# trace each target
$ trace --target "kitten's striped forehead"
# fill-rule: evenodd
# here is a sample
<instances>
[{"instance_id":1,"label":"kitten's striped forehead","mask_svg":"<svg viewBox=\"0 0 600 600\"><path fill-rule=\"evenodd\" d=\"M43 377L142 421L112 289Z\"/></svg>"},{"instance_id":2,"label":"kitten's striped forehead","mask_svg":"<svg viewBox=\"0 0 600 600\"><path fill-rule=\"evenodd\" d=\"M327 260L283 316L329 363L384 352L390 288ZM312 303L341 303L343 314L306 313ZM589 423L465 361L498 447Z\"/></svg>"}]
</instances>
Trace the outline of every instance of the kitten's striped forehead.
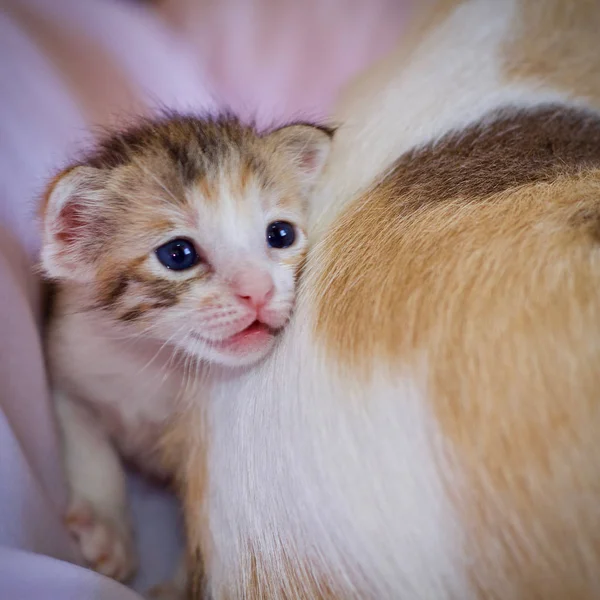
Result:
<instances>
[{"instance_id":1,"label":"kitten's striped forehead","mask_svg":"<svg viewBox=\"0 0 600 600\"><path fill-rule=\"evenodd\" d=\"M191 183L200 179L228 159L253 150L252 146L256 137L256 132L233 117L223 117L212 119L201 119L189 116L170 116L161 120L146 121L135 127L111 136L100 143L94 153L84 161L91 166L103 169L109 169L134 164L141 159L157 156L169 159L177 167L184 183ZM260 163L254 159L253 164L258 170Z\"/></svg>"},{"instance_id":2,"label":"kitten's striped forehead","mask_svg":"<svg viewBox=\"0 0 600 600\"><path fill-rule=\"evenodd\" d=\"M243 124L235 117L198 118L190 116L168 116L163 119L143 121L140 125L112 135L100 143L95 151L82 162L86 165L111 172L116 203L120 197L143 196L147 201L160 200L159 204L171 203L189 208L190 199L218 206L221 200L230 200L232 195L238 200L238 208L242 208L246 192L254 186L268 191L277 190L275 194L265 194L264 199L283 205L298 205L298 181L288 160L271 146L267 135L262 135L252 126ZM225 186L231 193L227 199L221 195Z\"/></svg>"}]
</instances>

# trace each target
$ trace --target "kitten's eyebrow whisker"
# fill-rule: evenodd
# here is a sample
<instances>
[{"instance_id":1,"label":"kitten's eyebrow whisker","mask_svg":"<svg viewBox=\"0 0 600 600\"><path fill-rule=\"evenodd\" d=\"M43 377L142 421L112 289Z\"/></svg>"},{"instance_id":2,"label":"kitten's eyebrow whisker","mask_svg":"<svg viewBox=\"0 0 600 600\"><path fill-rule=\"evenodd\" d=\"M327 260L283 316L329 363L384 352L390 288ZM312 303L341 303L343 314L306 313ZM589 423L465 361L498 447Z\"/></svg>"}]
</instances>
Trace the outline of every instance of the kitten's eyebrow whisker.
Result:
<instances>
[{"instance_id":1,"label":"kitten's eyebrow whisker","mask_svg":"<svg viewBox=\"0 0 600 600\"><path fill-rule=\"evenodd\" d=\"M172 191L168 189L160 179L150 171L138 157L134 157L134 163L151 179L169 196L170 196L172 200L178 204L180 203L180 199L178 199Z\"/></svg>"}]
</instances>

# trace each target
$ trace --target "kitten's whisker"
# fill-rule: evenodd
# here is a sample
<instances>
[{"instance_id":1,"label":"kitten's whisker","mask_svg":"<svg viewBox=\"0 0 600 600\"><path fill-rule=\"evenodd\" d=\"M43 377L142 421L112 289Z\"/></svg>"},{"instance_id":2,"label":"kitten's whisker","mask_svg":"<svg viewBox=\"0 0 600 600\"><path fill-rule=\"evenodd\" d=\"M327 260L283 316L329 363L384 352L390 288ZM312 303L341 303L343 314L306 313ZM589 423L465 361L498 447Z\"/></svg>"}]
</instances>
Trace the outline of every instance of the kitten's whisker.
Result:
<instances>
[{"instance_id":1,"label":"kitten's whisker","mask_svg":"<svg viewBox=\"0 0 600 600\"><path fill-rule=\"evenodd\" d=\"M190 366L194 355L188 352L184 361L183 374L183 385L179 387L179 389L175 401L178 402L183 398L187 397L187 390L189 383L190 373L191 371Z\"/></svg>"},{"instance_id":2,"label":"kitten's whisker","mask_svg":"<svg viewBox=\"0 0 600 600\"><path fill-rule=\"evenodd\" d=\"M165 341L164 341L154 355L142 369L138 371L138 375L139 374L143 373L154 361L160 354L165 347L176 337L184 330L187 324L183 324Z\"/></svg>"},{"instance_id":3,"label":"kitten's whisker","mask_svg":"<svg viewBox=\"0 0 600 600\"><path fill-rule=\"evenodd\" d=\"M109 328L105 328L107 331L97 334L107 340L116 341L120 341L128 343L132 343L149 338L149 334L158 330L160 328L155 324L151 324L138 331L125 332L122 330L118 330L119 335L115 334L118 332L112 332Z\"/></svg>"},{"instance_id":4,"label":"kitten's whisker","mask_svg":"<svg viewBox=\"0 0 600 600\"><path fill-rule=\"evenodd\" d=\"M163 376L161 382L164 382L169 375L172 368L175 368L174 361L178 358L181 353L181 349L175 345L171 352L170 356L168 360L161 368L159 373L163 373Z\"/></svg>"}]
</instances>

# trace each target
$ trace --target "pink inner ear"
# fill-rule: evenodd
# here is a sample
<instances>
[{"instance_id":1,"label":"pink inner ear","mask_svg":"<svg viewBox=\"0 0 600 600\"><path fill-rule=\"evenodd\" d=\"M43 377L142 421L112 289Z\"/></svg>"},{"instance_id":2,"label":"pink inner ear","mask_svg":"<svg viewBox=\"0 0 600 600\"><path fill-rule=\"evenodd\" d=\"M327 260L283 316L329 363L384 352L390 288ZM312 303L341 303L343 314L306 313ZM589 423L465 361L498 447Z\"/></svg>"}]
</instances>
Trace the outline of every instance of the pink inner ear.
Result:
<instances>
[{"instance_id":1,"label":"pink inner ear","mask_svg":"<svg viewBox=\"0 0 600 600\"><path fill-rule=\"evenodd\" d=\"M56 234L57 239L63 243L68 244L73 243L84 235L84 230L87 223L84 217L84 211L82 207L77 201L70 200L61 210L58 221L58 231Z\"/></svg>"},{"instance_id":2,"label":"pink inner ear","mask_svg":"<svg viewBox=\"0 0 600 600\"><path fill-rule=\"evenodd\" d=\"M308 150L303 152L301 160L301 166L308 171L312 171L316 169L318 161L317 162L318 155L318 151L313 149L314 150Z\"/></svg>"}]
</instances>

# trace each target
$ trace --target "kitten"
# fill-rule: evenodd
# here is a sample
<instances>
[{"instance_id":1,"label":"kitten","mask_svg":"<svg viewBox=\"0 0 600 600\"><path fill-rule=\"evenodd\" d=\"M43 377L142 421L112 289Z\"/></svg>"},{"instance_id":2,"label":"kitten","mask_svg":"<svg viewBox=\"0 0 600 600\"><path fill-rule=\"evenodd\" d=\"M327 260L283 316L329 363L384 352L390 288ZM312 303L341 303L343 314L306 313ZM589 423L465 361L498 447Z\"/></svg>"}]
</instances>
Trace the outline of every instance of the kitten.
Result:
<instances>
[{"instance_id":1,"label":"kitten","mask_svg":"<svg viewBox=\"0 0 600 600\"><path fill-rule=\"evenodd\" d=\"M62 172L50 186L43 209L42 269L49 280L55 283L56 294L47 332L47 356L57 413L64 444L64 460L71 493L66 522L86 562L97 571L120 580L131 578L136 566L121 458L131 462L148 475L167 477L172 475L157 454L157 443L179 397L183 396L199 364L248 365L263 358L272 347L277 333L287 323L294 303L296 274L306 251L305 212L309 192L329 151L331 131L315 126L295 123L264 135L230 117L203 120L191 117L175 116L141 124L104 141L87 159Z\"/></svg>"}]
</instances>

